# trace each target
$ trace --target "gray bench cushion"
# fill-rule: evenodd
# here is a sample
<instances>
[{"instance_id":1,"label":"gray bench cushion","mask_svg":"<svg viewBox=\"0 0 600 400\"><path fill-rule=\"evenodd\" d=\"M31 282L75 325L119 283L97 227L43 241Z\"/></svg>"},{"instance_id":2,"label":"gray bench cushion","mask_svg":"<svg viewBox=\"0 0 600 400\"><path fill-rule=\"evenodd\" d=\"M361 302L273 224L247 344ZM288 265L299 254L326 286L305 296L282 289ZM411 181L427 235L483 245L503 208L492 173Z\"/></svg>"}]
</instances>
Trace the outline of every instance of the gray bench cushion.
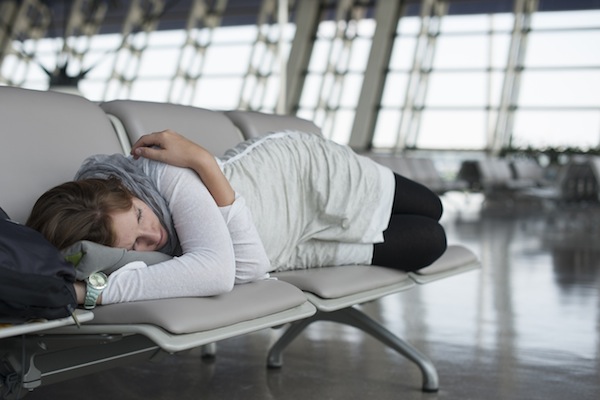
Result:
<instances>
[{"instance_id":1,"label":"gray bench cushion","mask_svg":"<svg viewBox=\"0 0 600 400\"><path fill-rule=\"evenodd\" d=\"M179 334L206 331L265 316L297 307L306 302L306 297L300 290L284 282L270 279L236 286L232 292L219 296L200 298L176 298L115 304L97 307L94 311L94 319L91 324L150 324L159 326L172 333Z\"/></svg>"},{"instance_id":2,"label":"gray bench cushion","mask_svg":"<svg viewBox=\"0 0 600 400\"><path fill-rule=\"evenodd\" d=\"M409 281L414 281L418 283L425 283L480 267L477 256L468 249L460 245L450 245L444 254L431 265L416 272L407 273L389 268L376 266L360 265L329 267L317 269L290 271L273 274L278 278L290 283L304 291L312 293L323 299L335 299L355 295L360 293L388 287ZM401 285L402 289L408 288Z\"/></svg>"},{"instance_id":3,"label":"gray bench cushion","mask_svg":"<svg viewBox=\"0 0 600 400\"><path fill-rule=\"evenodd\" d=\"M346 266L340 266L281 272L273 275L305 291L313 293L321 298L330 299L343 297L408 281L410 281L406 273L388 268L366 265L350 265Z\"/></svg>"}]
</instances>

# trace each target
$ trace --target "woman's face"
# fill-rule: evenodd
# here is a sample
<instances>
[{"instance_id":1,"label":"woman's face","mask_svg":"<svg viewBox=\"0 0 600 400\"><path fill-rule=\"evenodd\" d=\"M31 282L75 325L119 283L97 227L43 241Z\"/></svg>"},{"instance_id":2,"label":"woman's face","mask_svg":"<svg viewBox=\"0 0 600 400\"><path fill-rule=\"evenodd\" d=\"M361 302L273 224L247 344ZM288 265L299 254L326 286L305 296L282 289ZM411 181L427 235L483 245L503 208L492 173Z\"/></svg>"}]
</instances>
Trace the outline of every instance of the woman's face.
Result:
<instances>
[{"instance_id":1,"label":"woman's face","mask_svg":"<svg viewBox=\"0 0 600 400\"><path fill-rule=\"evenodd\" d=\"M144 251L154 251L163 247L166 243L168 239L168 235L158 218L148 205L139 199L135 197L131 200L133 204L130 210L111 213L112 227L115 233L116 240L113 246L129 250Z\"/></svg>"}]
</instances>

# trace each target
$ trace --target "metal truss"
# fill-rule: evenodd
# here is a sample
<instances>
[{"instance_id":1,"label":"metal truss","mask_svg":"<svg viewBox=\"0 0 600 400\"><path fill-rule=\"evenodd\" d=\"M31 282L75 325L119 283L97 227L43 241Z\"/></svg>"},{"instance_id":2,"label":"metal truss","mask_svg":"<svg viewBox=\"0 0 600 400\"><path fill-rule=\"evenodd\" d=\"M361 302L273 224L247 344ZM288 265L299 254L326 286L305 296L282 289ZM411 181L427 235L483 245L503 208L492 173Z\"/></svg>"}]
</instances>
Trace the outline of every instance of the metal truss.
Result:
<instances>
[{"instance_id":1,"label":"metal truss","mask_svg":"<svg viewBox=\"0 0 600 400\"><path fill-rule=\"evenodd\" d=\"M264 105L270 104L266 98L268 92L269 85L280 84L279 79L274 79L277 68L282 75L281 59L283 48L281 38L284 33L278 17L279 3L289 3L275 0L263 0L259 10L256 23L257 29L257 35L253 45L247 71L244 77L240 94L238 109L245 110L275 111L275 107L268 108ZM176 72L169 91L168 101L183 104L193 104L196 94L198 83L203 77L203 71L205 66L207 49L211 46L215 30L221 26L222 19L228 4L228 0L218 0L210 6L203 0L195 0L192 5L186 25L186 39L180 51Z\"/></svg>"},{"instance_id":2,"label":"metal truss","mask_svg":"<svg viewBox=\"0 0 600 400\"><path fill-rule=\"evenodd\" d=\"M191 7L188 20L186 22L186 39L180 51L176 72L171 84L168 95L168 101L181 104L192 104L195 98L197 83L201 78L205 63L207 49L210 47L215 29L221 25L221 21L227 5L227 0L216 0L211 8L205 0L194 0Z\"/></svg>"},{"instance_id":3,"label":"metal truss","mask_svg":"<svg viewBox=\"0 0 600 400\"><path fill-rule=\"evenodd\" d=\"M267 108L269 104L275 104L267 99L269 85L280 85L279 90L285 93L286 75L285 65L282 61L286 58L284 46L284 32L286 21L280 21L281 11L286 17L294 4L294 1L262 0L256 24L258 33L252 48L248 69L243 84L238 108L242 110L249 110L273 112L277 109L283 114L286 110L285 103L278 107ZM278 9L279 7L287 7L286 11ZM279 101L285 101L284 95ZM278 72L279 76L275 76Z\"/></svg>"},{"instance_id":4,"label":"metal truss","mask_svg":"<svg viewBox=\"0 0 600 400\"><path fill-rule=\"evenodd\" d=\"M114 60L112 69L112 73L106 84L103 99L109 98L130 97L132 86L138 76L141 58L145 49L147 48L150 34L156 29L165 6L165 0L133 0L128 11L122 30L123 40Z\"/></svg>"},{"instance_id":5,"label":"metal truss","mask_svg":"<svg viewBox=\"0 0 600 400\"><path fill-rule=\"evenodd\" d=\"M527 43L528 35L531 29L531 21L532 15L538 8L538 0L515 0L514 11L514 21L507 63L505 72L503 85L496 126L491 142L491 150L493 154L498 154L505 147L510 145L511 138L514 125L514 117L518 102L518 97L520 88L521 76L523 69Z\"/></svg>"},{"instance_id":6,"label":"metal truss","mask_svg":"<svg viewBox=\"0 0 600 400\"><path fill-rule=\"evenodd\" d=\"M75 86L78 80L83 78L89 69L84 68L84 59L91 49L91 42L93 37L99 32L107 12L108 7L107 3L90 0L75 0L71 6L70 12L63 37L63 46L57 61L57 68L65 68L64 77L67 77L66 72L66 66L76 64L80 74L72 78L76 79Z\"/></svg>"},{"instance_id":7,"label":"metal truss","mask_svg":"<svg viewBox=\"0 0 600 400\"><path fill-rule=\"evenodd\" d=\"M50 87L72 84L75 88L79 79L83 78L87 70L83 68L84 58L90 49L91 38L98 33L107 11L107 3L90 0L75 0L70 5L68 18L62 37L62 43L58 49L54 66L43 66L35 57L40 39L44 38L52 26L52 16L48 7L44 2L37 0L28 0L21 2L12 1L0 3L0 23L2 27L0 35L1 57L2 61L12 58L9 63L13 65L10 71L3 71L2 80L8 85L21 86L31 65L35 64L44 70L50 79ZM77 69L80 73L67 76L67 66Z\"/></svg>"},{"instance_id":8,"label":"metal truss","mask_svg":"<svg viewBox=\"0 0 600 400\"><path fill-rule=\"evenodd\" d=\"M7 63L9 67L0 74L1 82L8 85L21 86L24 82L33 61L33 56L37 48L36 40L44 37L51 22L51 16L48 7L39 0L25 0L23 1L8 1L0 3L0 61L4 67Z\"/></svg>"},{"instance_id":9,"label":"metal truss","mask_svg":"<svg viewBox=\"0 0 600 400\"><path fill-rule=\"evenodd\" d=\"M312 120L321 127L326 136L331 136L342 99L344 81L349 72L349 65L354 48L352 43L358 36L357 24L361 19L365 18L368 11L372 6L372 1L366 0L343 0L335 1L321 0L323 1L300 2L296 22L297 26L304 28L302 33L295 38L290 57L290 84L289 107L295 110L299 108L301 89L308 66L314 42L319 26L309 21L320 21L318 12L327 12L330 8L333 12L332 20L335 24L335 31L327 44L329 50L325 70L316 91L318 98L316 107L310 111Z\"/></svg>"},{"instance_id":10,"label":"metal truss","mask_svg":"<svg viewBox=\"0 0 600 400\"><path fill-rule=\"evenodd\" d=\"M418 36L413 58L413 62L405 95L404 107L401 115L396 145L396 150L400 151L408 147L414 147L418 137L422 113L425 104L428 82L432 69L436 43L439 34L442 17L447 14L448 4L447 0L424 0L421 4L421 28Z\"/></svg>"}]
</instances>

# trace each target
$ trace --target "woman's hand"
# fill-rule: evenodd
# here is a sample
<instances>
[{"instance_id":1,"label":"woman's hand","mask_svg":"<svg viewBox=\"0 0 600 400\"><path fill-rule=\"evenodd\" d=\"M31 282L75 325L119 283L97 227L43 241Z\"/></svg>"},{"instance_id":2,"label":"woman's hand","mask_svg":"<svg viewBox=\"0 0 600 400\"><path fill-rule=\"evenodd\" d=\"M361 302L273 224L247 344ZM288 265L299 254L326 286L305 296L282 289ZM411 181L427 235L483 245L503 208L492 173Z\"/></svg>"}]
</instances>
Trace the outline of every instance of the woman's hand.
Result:
<instances>
[{"instance_id":1,"label":"woman's hand","mask_svg":"<svg viewBox=\"0 0 600 400\"><path fill-rule=\"evenodd\" d=\"M215 200L218 206L226 206L232 204L235 199L235 194L228 181L222 173L214 157L207 149L171 130L165 130L142 136L132 147L131 154L136 159L143 157L180 167L193 169L203 182Z\"/></svg>"},{"instance_id":2,"label":"woman's hand","mask_svg":"<svg viewBox=\"0 0 600 400\"><path fill-rule=\"evenodd\" d=\"M144 135L132 146L131 154L136 159L143 157L166 163L172 165L185 168L193 168L194 164L202 157L213 157L208 151L201 146L193 142L174 131L170 130L162 131Z\"/></svg>"}]
</instances>

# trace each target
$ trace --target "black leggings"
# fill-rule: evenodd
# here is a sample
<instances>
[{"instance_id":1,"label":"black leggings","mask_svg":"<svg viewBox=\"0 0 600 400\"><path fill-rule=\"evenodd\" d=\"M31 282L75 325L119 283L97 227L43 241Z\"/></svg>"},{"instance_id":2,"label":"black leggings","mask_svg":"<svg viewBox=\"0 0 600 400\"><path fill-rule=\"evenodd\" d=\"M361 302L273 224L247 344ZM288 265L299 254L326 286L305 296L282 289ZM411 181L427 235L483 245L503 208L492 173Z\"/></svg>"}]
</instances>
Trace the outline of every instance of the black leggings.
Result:
<instances>
[{"instance_id":1,"label":"black leggings","mask_svg":"<svg viewBox=\"0 0 600 400\"><path fill-rule=\"evenodd\" d=\"M391 216L388 228L383 232L384 242L375 244L372 264L389 267L406 271L414 271L429 265L442 255L447 246L445 231L438 221L441 217L443 209L439 197L425 186L395 174L395 181L396 187Z\"/></svg>"}]
</instances>

